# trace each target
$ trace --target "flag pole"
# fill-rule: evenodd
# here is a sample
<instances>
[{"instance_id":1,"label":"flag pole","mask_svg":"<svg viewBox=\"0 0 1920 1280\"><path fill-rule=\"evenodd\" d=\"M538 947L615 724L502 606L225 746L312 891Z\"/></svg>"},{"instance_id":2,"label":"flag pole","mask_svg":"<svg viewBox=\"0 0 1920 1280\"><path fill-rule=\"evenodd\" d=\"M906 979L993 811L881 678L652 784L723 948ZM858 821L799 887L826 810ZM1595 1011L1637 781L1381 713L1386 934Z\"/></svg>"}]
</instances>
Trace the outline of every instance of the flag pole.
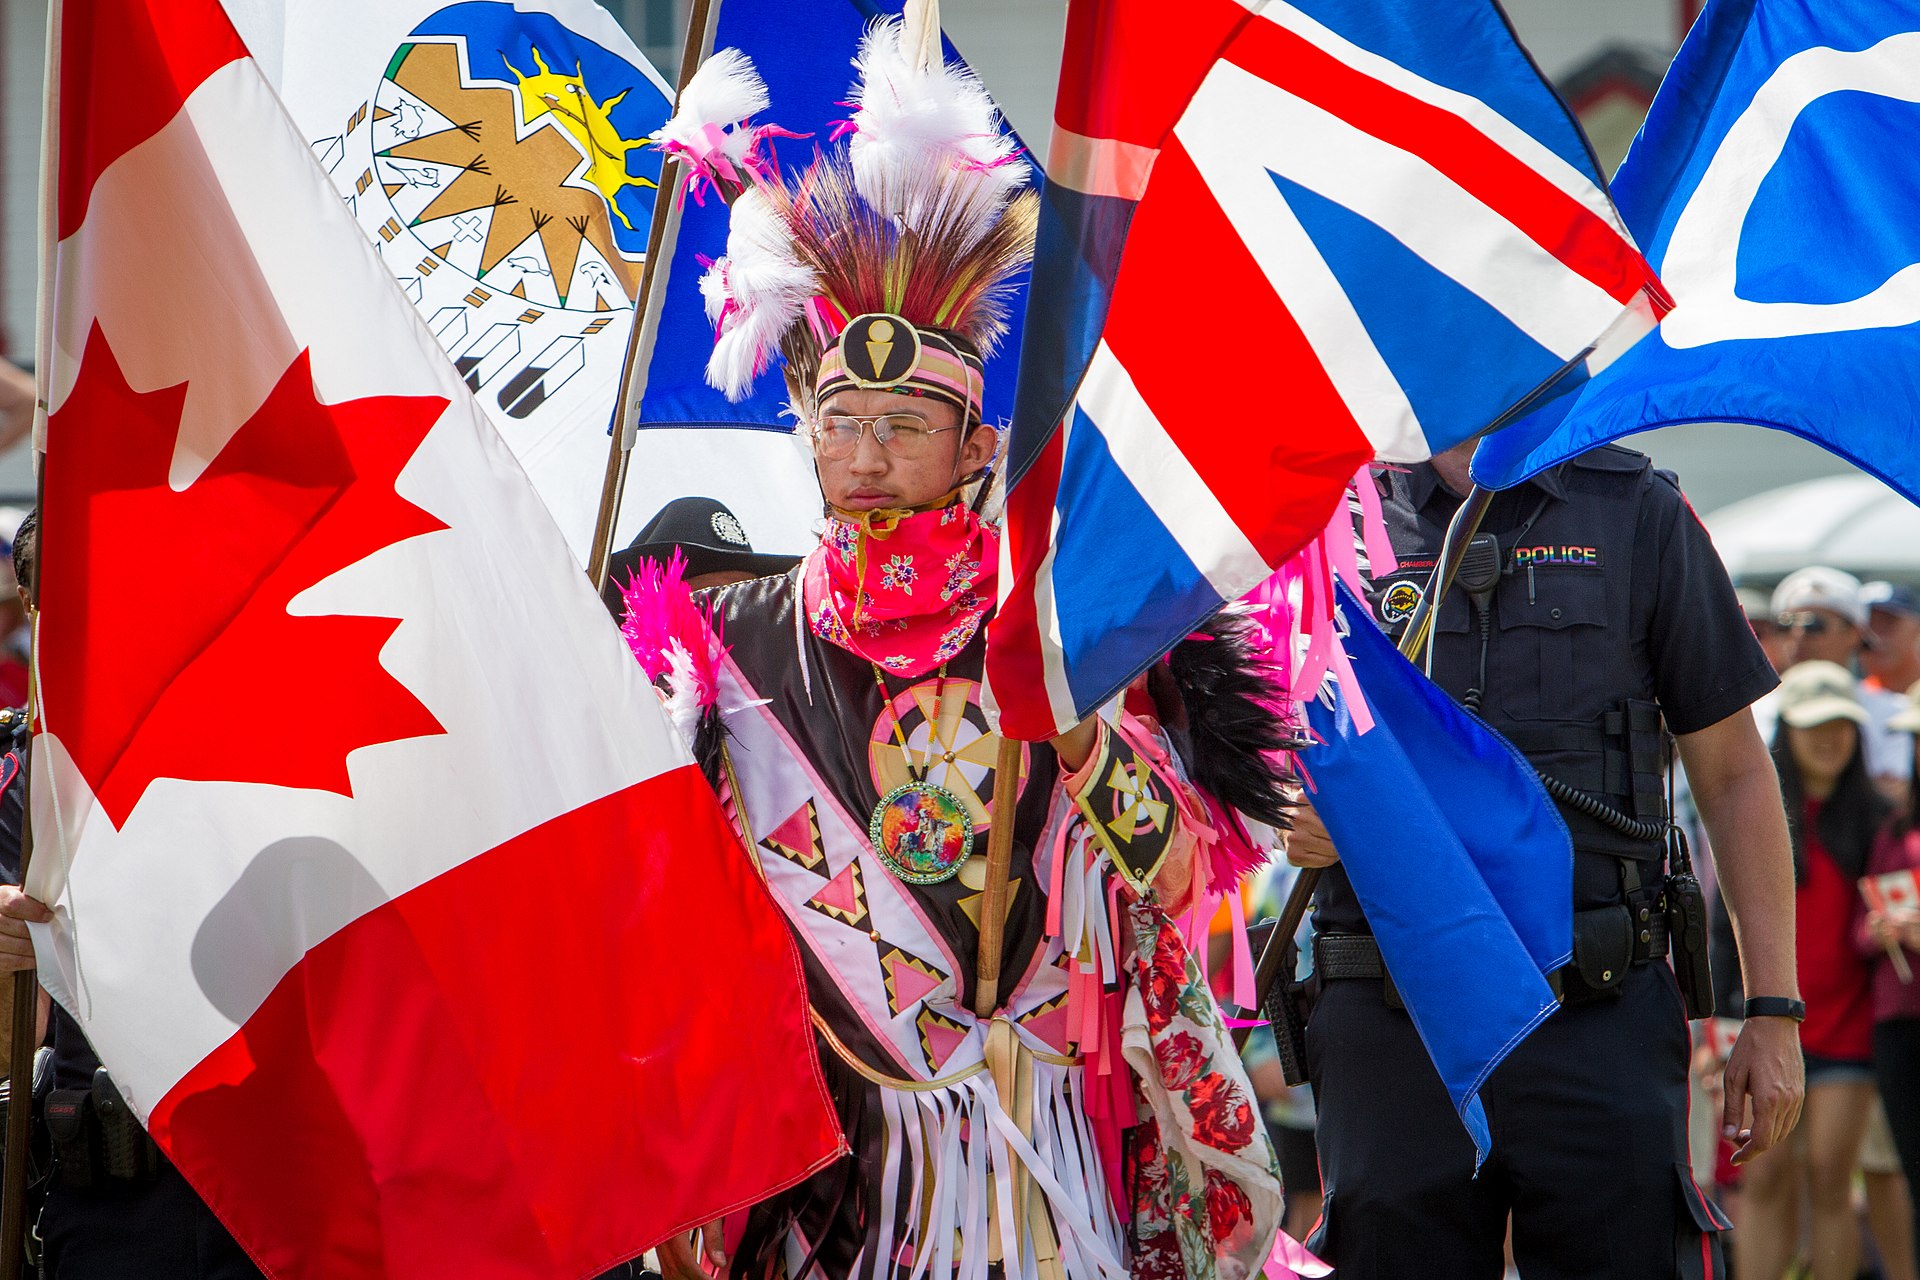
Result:
<instances>
[{"instance_id":1,"label":"flag pole","mask_svg":"<svg viewBox=\"0 0 1920 1280\"><path fill-rule=\"evenodd\" d=\"M1495 492L1474 484L1450 523L1422 600L1402 634L1398 647L1402 655L1413 661L1428 645L1433 619L1444 596L1452 587L1468 544L1480 529ZM1322 874L1322 868L1311 867L1302 869L1263 948L1255 972L1255 1013L1264 1008L1275 983L1291 980L1292 975L1284 972L1286 952L1311 902ZM1252 1029L1245 1027L1234 1030L1235 1049L1243 1049Z\"/></svg>"},{"instance_id":2,"label":"flag pole","mask_svg":"<svg viewBox=\"0 0 1920 1280\"><path fill-rule=\"evenodd\" d=\"M995 762L994 821L989 833L985 883L980 910L980 930L974 1008L980 1018L990 1018L997 1007L1014 825L1022 779L1019 775L1022 741L1002 735Z\"/></svg>"},{"instance_id":3,"label":"flag pole","mask_svg":"<svg viewBox=\"0 0 1920 1280\"><path fill-rule=\"evenodd\" d=\"M0 1280L20 1280L25 1257L26 1207L32 1114L35 1103L33 1082L38 1004L37 970L30 968L12 974L8 1083L8 1101L4 1155L4 1179L0 1183ZM21 776L23 807L20 849L20 885L24 887L34 848L29 769ZM39 644L37 622L30 622L33 637L29 668L28 724L37 720L37 653ZM30 590L37 614L39 568L36 557L34 583Z\"/></svg>"},{"instance_id":4,"label":"flag pole","mask_svg":"<svg viewBox=\"0 0 1920 1280\"><path fill-rule=\"evenodd\" d=\"M666 285L682 219L684 202L678 195L682 166L677 156L664 155L632 326L624 359L601 496L589 552L587 572L597 592L605 586L617 521L666 295ZM712 50L721 0L693 0L675 91L675 110L689 80Z\"/></svg>"},{"instance_id":5,"label":"flag pole","mask_svg":"<svg viewBox=\"0 0 1920 1280\"><path fill-rule=\"evenodd\" d=\"M0 1280L20 1280L24 1273L28 1179L34 1099L33 1072L39 989L35 968L12 974L7 1116L4 1141L4 1174L0 1176ZM39 193L38 241L42 268L37 310L35 375L38 388L33 449L43 446L52 358L52 247L55 236L60 47L64 0L53 0L49 7ZM36 532L34 570L28 592L30 637L28 696L28 728L35 732L38 725L38 610L41 578L39 550L45 539ZM34 845L29 767L23 771L19 885L25 887ZM44 503L44 458L35 458L36 513Z\"/></svg>"}]
</instances>

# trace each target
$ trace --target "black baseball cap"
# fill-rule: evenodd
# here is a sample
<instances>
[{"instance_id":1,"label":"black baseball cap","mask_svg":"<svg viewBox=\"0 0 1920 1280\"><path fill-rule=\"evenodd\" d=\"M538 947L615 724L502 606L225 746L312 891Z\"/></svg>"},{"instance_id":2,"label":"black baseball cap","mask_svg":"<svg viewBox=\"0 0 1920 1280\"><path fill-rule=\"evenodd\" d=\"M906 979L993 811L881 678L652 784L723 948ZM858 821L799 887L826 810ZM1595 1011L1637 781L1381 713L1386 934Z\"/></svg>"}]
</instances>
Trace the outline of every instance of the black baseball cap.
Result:
<instances>
[{"instance_id":1,"label":"black baseball cap","mask_svg":"<svg viewBox=\"0 0 1920 1280\"><path fill-rule=\"evenodd\" d=\"M612 554L603 596L617 615L620 611L620 592L645 558L665 563L676 549L685 557L687 577L732 570L758 577L784 574L800 561L798 556L756 553L738 519L726 505L710 497L675 498L654 515L626 549Z\"/></svg>"}]
</instances>

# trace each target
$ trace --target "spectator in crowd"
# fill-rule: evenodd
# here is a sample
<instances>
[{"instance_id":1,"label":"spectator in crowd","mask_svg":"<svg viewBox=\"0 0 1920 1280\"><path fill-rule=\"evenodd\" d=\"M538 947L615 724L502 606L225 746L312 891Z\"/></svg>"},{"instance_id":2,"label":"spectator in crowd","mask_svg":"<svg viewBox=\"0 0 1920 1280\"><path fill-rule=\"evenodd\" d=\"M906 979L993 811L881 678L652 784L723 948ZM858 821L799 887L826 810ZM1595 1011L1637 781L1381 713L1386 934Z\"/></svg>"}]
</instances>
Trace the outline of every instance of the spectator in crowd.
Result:
<instances>
[{"instance_id":1,"label":"spectator in crowd","mask_svg":"<svg viewBox=\"0 0 1920 1280\"><path fill-rule=\"evenodd\" d=\"M1787 647L1788 666L1807 661L1825 661L1851 668L1863 644L1869 642L1867 605L1861 597L1861 583L1853 575L1825 566L1811 566L1790 574L1776 587L1772 599L1773 611L1789 637Z\"/></svg>"},{"instance_id":2,"label":"spectator in crowd","mask_svg":"<svg viewBox=\"0 0 1920 1280\"><path fill-rule=\"evenodd\" d=\"M17 507L0 507L0 708L22 707L26 703L28 688L28 663L31 635L23 593L12 569L12 547L27 513Z\"/></svg>"},{"instance_id":3,"label":"spectator in crowd","mask_svg":"<svg viewBox=\"0 0 1920 1280\"><path fill-rule=\"evenodd\" d=\"M8 450L24 441L31 432L36 402L36 384L32 375L4 359L0 359L0 451Z\"/></svg>"},{"instance_id":4,"label":"spectator in crowd","mask_svg":"<svg viewBox=\"0 0 1920 1280\"><path fill-rule=\"evenodd\" d=\"M1791 641L1790 633L1781 625L1773 608L1770 594L1752 587L1741 587L1736 593L1748 623L1776 671L1783 671L1791 664L1787 655Z\"/></svg>"},{"instance_id":5,"label":"spectator in crowd","mask_svg":"<svg viewBox=\"0 0 1920 1280\"><path fill-rule=\"evenodd\" d=\"M1831 660L1799 662L1783 676L1773 752L1791 825L1796 885L1796 943L1799 985L1807 1008L1801 1035L1806 1065L1806 1100L1796 1140L1775 1147L1747 1164L1737 1234L1742 1280L1781 1280L1787 1273L1799 1241L1799 1205L1803 1188L1810 1206L1811 1280L1854 1280L1861 1241L1851 1202L1852 1181L1875 1096L1869 971L1854 942L1856 882L1864 871L1875 835L1890 809L1867 776L1861 733L1868 720L1851 673ZM1792 613L1839 612L1801 597ZM1723 1005L1731 1013L1742 1008L1737 986ZM1722 970L1722 981L1737 984L1737 964ZM1730 933L1722 912L1716 923L1723 935Z\"/></svg>"},{"instance_id":6,"label":"spectator in crowd","mask_svg":"<svg viewBox=\"0 0 1920 1280\"><path fill-rule=\"evenodd\" d=\"M1920 980L1913 976L1920 967L1920 905L1898 889L1920 877L1920 770L1913 769L1916 735L1920 733L1920 682L1910 687L1910 703L1890 720L1890 728L1908 735L1910 771L1905 808L1893 817L1877 836L1866 868L1875 892L1863 893L1859 904L1860 923L1856 939L1871 968L1874 1063L1892 1137L1904 1173L1916 1223L1920 1227Z\"/></svg>"},{"instance_id":7,"label":"spectator in crowd","mask_svg":"<svg viewBox=\"0 0 1920 1280\"><path fill-rule=\"evenodd\" d=\"M1920 682L1920 594L1906 586L1882 581L1866 583L1860 592L1869 612L1869 631L1874 640L1860 652L1860 664L1863 674L1860 697L1871 718L1865 733L1869 771L1878 786L1897 804L1904 801L1912 774L1914 734L1892 728L1890 721L1909 705L1905 691Z\"/></svg>"}]
</instances>

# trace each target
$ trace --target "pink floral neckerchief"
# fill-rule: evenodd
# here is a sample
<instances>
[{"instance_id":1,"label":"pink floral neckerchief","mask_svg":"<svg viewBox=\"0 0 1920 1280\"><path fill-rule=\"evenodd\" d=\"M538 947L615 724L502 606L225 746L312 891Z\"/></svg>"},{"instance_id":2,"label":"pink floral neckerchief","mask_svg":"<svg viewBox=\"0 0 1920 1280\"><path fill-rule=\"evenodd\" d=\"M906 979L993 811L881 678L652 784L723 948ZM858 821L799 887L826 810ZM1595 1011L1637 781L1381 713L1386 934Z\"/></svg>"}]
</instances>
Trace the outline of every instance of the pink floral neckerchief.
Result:
<instances>
[{"instance_id":1,"label":"pink floral neckerchief","mask_svg":"<svg viewBox=\"0 0 1920 1280\"><path fill-rule=\"evenodd\" d=\"M822 543L803 562L803 602L814 635L905 678L925 674L956 656L973 638L994 601L999 537L997 530L960 502L930 511L889 510L852 513L831 509Z\"/></svg>"}]
</instances>

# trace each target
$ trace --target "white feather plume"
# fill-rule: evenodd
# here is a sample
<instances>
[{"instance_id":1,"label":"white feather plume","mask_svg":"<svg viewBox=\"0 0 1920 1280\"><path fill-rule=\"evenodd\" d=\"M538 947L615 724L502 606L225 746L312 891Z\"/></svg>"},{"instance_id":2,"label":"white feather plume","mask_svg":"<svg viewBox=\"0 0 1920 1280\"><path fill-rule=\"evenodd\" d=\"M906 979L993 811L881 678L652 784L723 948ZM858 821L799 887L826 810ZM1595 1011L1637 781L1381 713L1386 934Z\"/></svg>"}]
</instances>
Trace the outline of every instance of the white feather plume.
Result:
<instances>
[{"instance_id":1,"label":"white feather plume","mask_svg":"<svg viewBox=\"0 0 1920 1280\"><path fill-rule=\"evenodd\" d=\"M726 150L744 152L747 142L737 126L750 117L769 108L769 91L750 58L737 48L727 48L710 55L681 91L673 117L650 137L656 144L676 144L697 151L708 126L734 127Z\"/></svg>"},{"instance_id":2,"label":"white feather plume","mask_svg":"<svg viewBox=\"0 0 1920 1280\"><path fill-rule=\"evenodd\" d=\"M853 89L854 115L850 154L858 191L871 206L913 228L921 225L933 192L944 186L959 190L968 219L985 229L1015 191L1030 181L1030 172L1012 139L1000 131L998 110L974 73L939 57L937 31L912 30L899 18L877 20L866 32L854 63L860 75ZM933 57L928 61L924 39L932 39Z\"/></svg>"},{"instance_id":3,"label":"white feather plume","mask_svg":"<svg viewBox=\"0 0 1920 1280\"><path fill-rule=\"evenodd\" d=\"M731 296L731 291L728 278L731 264L729 258L724 255L709 264L699 281L699 289L703 299L705 313L709 324L718 328Z\"/></svg>"},{"instance_id":4,"label":"white feather plume","mask_svg":"<svg viewBox=\"0 0 1920 1280\"><path fill-rule=\"evenodd\" d=\"M806 302L820 291L816 273L797 258L785 222L759 189L751 186L732 205L727 255L714 263L700 282L710 320L719 327L707 368L707 381L736 402L745 397L755 380L769 365L782 335L803 317Z\"/></svg>"},{"instance_id":5,"label":"white feather plume","mask_svg":"<svg viewBox=\"0 0 1920 1280\"><path fill-rule=\"evenodd\" d=\"M672 641L667 653L668 671L665 678L666 688L659 693L668 718L690 751L693 747L701 719L705 711L693 657L679 638Z\"/></svg>"}]
</instances>

